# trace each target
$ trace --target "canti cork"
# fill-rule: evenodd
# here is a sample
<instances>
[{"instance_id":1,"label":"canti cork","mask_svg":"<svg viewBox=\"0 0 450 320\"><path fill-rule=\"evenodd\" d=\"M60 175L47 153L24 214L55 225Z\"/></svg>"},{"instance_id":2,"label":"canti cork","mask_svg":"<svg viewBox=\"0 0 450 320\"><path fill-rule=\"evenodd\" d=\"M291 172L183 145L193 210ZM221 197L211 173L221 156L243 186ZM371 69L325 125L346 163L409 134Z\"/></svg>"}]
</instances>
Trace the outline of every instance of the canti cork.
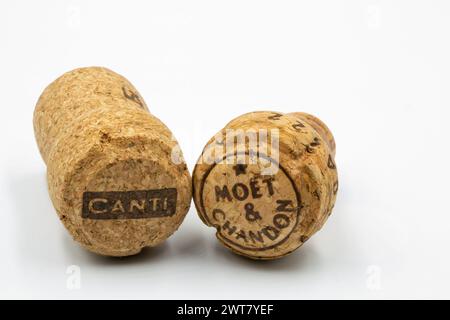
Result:
<instances>
[{"instance_id":1,"label":"canti cork","mask_svg":"<svg viewBox=\"0 0 450 320\"><path fill-rule=\"evenodd\" d=\"M216 235L220 242L236 253L254 259L274 259L284 257L298 248L322 227L330 215L334 206L338 189L338 177L334 158L335 154L335 143L332 134L323 122L311 115L303 113L253 112L234 119L207 144L195 168L193 176L194 200L200 217L205 224L217 229Z\"/></svg>"},{"instance_id":2,"label":"canti cork","mask_svg":"<svg viewBox=\"0 0 450 320\"><path fill-rule=\"evenodd\" d=\"M50 196L61 221L76 241L89 250L99 254L111 256L127 256L137 254L145 247L158 245L177 230L189 209L191 198L191 179L177 143L168 128L150 113L141 95L125 78L110 70L98 67L76 69L66 73L49 85L41 95L35 109L34 118L35 136L42 156L47 166L47 177Z\"/></svg>"}]
</instances>

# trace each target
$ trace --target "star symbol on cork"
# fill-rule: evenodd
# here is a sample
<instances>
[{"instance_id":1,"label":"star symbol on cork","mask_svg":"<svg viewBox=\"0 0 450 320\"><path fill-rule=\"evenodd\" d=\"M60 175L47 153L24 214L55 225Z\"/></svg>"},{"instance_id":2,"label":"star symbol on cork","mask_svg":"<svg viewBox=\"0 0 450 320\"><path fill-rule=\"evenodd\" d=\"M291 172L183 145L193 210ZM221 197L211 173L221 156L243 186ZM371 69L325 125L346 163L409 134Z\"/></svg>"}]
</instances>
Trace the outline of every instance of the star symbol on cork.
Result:
<instances>
[{"instance_id":1,"label":"star symbol on cork","mask_svg":"<svg viewBox=\"0 0 450 320\"><path fill-rule=\"evenodd\" d=\"M244 174L245 176L246 172L248 166L244 164L238 164L234 166L233 169L235 172L236 176L239 176L240 174Z\"/></svg>"}]
</instances>

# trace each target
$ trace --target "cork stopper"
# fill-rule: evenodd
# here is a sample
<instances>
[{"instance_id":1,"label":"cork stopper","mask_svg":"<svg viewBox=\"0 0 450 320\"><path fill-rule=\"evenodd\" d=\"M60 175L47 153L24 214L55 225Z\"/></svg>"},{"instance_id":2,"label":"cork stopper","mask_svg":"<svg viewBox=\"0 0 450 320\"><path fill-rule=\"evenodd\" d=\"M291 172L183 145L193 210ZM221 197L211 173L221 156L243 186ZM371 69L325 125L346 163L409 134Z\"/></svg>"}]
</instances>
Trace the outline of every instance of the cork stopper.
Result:
<instances>
[{"instance_id":1,"label":"cork stopper","mask_svg":"<svg viewBox=\"0 0 450 320\"><path fill-rule=\"evenodd\" d=\"M60 219L76 241L89 250L99 254L111 256L127 256L137 254L145 247L158 245L177 230L189 209L191 197L191 179L178 145L168 128L159 120L148 112L148 108L140 94L125 78L110 70L98 66L73 70L63 75L48 86L41 95L35 109L34 118L35 136L42 156L46 164L49 193Z\"/></svg>"},{"instance_id":2,"label":"cork stopper","mask_svg":"<svg viewBox=\"0 0 450 320\"><path fill-rule=\"evenodd\" d=\"M331 133L323 122L311 115L303 113L286 114L265 111L246 114L235 119L208 142L195 168L193 176L194 201L202 221L207 225L216 228L219 241L236 253L254 259L274 259L284 257L298 248L323 226L333 209L338 189L338 178L334 159L335 143Z\"/></svg>"}]
</instances>

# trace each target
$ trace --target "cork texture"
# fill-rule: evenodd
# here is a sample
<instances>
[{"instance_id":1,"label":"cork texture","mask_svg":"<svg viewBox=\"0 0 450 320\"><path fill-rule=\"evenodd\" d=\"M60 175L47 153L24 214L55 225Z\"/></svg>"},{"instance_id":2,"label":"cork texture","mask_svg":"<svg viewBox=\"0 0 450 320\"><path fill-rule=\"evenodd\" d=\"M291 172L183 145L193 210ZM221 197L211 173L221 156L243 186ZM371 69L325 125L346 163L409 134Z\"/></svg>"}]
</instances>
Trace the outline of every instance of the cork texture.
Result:
<instances>
[{"instance_id":1,"label":"cork texture","mask_svg":"<svg viewBox=\"0 0 450 320\"><path fill-rule=\"evenodd\" d=\"M148 112L148 108L138 91L123 77L105 68L92 67L73 70L63 75L47 87L39 99L34 114L34 124L36 139L42 156L47 165L47 173L49 193L60 219L76 241L89 250L99 254L111 256L125 256L137 254L145 247L158 245L178 229L190 207L191 195L191 179L177 144L170 131L162 122Z\"/></svg>"},{"instance_id":2,"label":"cork texture","mask_svg":"<svg viewBox=\"0 0 450 320\"><path fill-rule=\"evenodd\" d=\"M200 217L205 224L217 229L216 235L219 241L236 253L254 259L276 259L286 256L298 248L322 227L330 215L334 206L338 189L338 177L334 159L335 151L335 140L325 124L314 116L304 113L285 114L265 111L246 114L235 119L208 142L194 170L193 179L194 201ZM251 143L251 137L260 132L267 133L267 137L257 135L256 143ZM237 139L239 132L244 134L245 139Z\"/></svg>"}]
</instances>

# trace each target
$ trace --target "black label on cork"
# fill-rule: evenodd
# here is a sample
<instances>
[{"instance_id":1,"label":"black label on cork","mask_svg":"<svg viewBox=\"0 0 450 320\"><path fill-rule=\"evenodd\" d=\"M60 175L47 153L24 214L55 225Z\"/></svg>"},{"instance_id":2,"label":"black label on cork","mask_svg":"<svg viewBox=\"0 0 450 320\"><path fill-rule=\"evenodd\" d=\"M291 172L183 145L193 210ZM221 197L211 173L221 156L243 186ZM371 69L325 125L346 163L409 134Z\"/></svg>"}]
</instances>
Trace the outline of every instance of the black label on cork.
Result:
<instances>
[{"instance_id":1,"label":"black label on cork","mask_svg":"<svg viewBox=\"0 0 450 320\"><path fill-rule=\"evenodd\" d=\"M177 194L177 189L171 188L169 189L118 192L85 192L83 195L83 200L82 217L88 219L104 220L107 219L135 219L165 217L171 216L176 213Z\"/></svg>"}]
</instances>

